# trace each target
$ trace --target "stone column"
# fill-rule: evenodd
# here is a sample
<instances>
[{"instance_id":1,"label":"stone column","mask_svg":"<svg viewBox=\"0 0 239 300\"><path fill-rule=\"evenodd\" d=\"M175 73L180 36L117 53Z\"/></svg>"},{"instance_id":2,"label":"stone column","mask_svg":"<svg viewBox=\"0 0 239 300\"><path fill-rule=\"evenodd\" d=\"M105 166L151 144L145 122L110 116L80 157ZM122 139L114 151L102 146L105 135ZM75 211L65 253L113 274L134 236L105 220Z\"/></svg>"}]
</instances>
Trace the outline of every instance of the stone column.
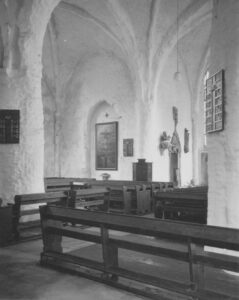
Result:
<instances>
[{"instance_id":1,"label":"stone column","mask_svg":"<svg viewBox=\"0 0 239 300\"><path fill-rule=\"evenodd\" d=\"M44 141L43 112L41 90L42 62L41 61L43 37L52 11L60 0L48 1L47 0L19 1L14 0L5 2L5 9L8 13L8 17L9 29L6 36L9 42L6 42L8 54L6 63L0 73L0 88L1 86L0 105L1 109L20 109L20 144L0 144L0 198L3 198L5 204L13 201L16 194L44 192L44 184L43 180L44 174Z\"/></svg>"},{"instance_id":2,"label":"stone column","mask_svg":"<svg viewBox=\"0 0 239 300\"><path fill-rule=\"evenodd\" d=\"M239 203L238 199L239 191L239 20L238 16L239 10L239 0L214 0L214 11L212 23L211 55L209 69L211 75L222 69L225 69L225 108L224 131L208 134L208 150L209 154L208 165L209 180L208 219L208 224L213 225L239 228Z\"/></svg>"}]
</instances>

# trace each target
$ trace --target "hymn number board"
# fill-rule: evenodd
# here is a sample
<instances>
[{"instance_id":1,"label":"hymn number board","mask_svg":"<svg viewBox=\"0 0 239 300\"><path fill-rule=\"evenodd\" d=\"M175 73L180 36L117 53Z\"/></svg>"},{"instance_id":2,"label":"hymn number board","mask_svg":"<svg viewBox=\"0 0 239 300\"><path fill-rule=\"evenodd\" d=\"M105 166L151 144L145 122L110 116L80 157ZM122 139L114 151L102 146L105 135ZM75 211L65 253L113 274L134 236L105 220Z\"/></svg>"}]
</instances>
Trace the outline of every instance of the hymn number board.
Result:
<instances>
[{"instance_id":1,"label":"hymn number board","mask_svg":"<svg viewBox=\"0 0 239 300\"><path fill-rule=\"evenodd\" d=\"M206 83L205 96L205 129L206 133L214 132L223 130L224 122L224 116L223 112L224 104L224 73L222 69L221 71L217 73L211 77L207 79Z\"/></svg>"},{"instance_id":2,"label":"hymn number board","mask_svg":"<svg viewBox=\"0 0 239 300\"><path fill-rule=\"evenodd\" d=\"M19 143L20 121L20 111L18 110L0 110L0 143L3 144L12 144Z\"/></svg>"}]
</instances>

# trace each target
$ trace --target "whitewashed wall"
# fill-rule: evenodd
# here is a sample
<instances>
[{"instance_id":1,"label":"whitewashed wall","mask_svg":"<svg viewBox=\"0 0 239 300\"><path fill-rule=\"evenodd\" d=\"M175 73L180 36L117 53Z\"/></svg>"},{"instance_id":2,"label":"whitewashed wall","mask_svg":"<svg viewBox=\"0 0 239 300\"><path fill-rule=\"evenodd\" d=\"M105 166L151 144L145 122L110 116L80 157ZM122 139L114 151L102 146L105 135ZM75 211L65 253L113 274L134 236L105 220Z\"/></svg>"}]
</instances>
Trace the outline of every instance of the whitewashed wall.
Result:
<instances>
[{"instance_id":1,"label":"whitewashed wall","mask_svg":"<svg viewBox=\"0 0 239 300\"><path fill-rule=\"evenodd\" d=\"M176 83L173 78L176 68L176 4L164 0L152 3L141 1L120 1L110 5L103 1L80 3L81 11L73 6L60 4L55 10L45 36L43 51L43 99L45 114L45 176L91 176L99 178L101 172L95 170L95 162L94 143L90 142L94 137L94 128L88 129L94 122L107 121L102 110L101 103L105 101L111 108L113 116L111 120L119 121L119 170L110 173L112 178L132 179L132 162L141 157L153 163L153 180L169 180L169 169L168 152L161 156L158 149L160 134L165 130L172 136L173 131L172 106L178 107L179 111L178 131L183 149L184 143L184 129L188 128L190 135L190 152L181 156L181 176L183 185L188 185L193 177L192 154L199 149L193 149L191 143L194 134L199 134L192 129L192 104L194 100L192 93L196 80L202 54L207 43L210 32L210 17L207 17L201 29L199 20L204 19L206 11L211 11L207 3L189 5L189 1L181 1L180 10L185 10L184 16L180 21L182 28L179 33L181 48L181 68L182 82ZM123 158L123 138L134 138L134 146L135 154L133 158ZM108 10L109 14L104 13Z\"/></svg>"},{"instance_id":2,"label":"whitewashed wall","mask_svg":"<svg viewBox=\"0 0 239 300\"><path fill-rule=\"evenodd\" d=\"M225 127L223 131L208 135L209 161L208 160L209 172L209 196L208 219L208 224L214 224L220 226L239 228L239 224L238 220L239 216L239 203L238 199L239 187L238 183L239 173L239 126L238 122L239 114L239 107L238 103L239 95L239 87L238 83L239 69L239 38L238 34L239 26L239 19L234 17L239 8L239 2L230 0L226 2L221 0L214 4L215 14L217 17L213 19L213 23L211 47L211 54L209 68L211 74L215 73L221 69L225 70Z\"/></svg>"}]
</instances>

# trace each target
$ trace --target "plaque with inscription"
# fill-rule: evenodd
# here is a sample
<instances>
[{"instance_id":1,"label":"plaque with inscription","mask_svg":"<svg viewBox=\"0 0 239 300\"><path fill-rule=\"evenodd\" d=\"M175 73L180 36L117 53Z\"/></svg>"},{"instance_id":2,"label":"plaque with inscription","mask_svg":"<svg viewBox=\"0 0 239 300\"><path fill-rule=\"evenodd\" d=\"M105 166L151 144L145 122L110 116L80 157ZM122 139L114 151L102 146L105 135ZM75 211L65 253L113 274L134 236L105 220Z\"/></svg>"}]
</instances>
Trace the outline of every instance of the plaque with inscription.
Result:
<instances>
[{"instance_id":1,"label":"plaque with inscription","mask_svg":"<svg viewBox=\"0 0 239 300\"><path fill-rule=\"evenodd\" d=\"M20 111L18 110L0 110L0 143L3 144L14 144L19 143L20 125Z\"/></svg>"},{"instance_id":2,"label":"plaque with inscription","mask_svg":"<svg viewBox=\"0 0 239 300\"><path fill-rule=\"evenodd\" d=\"M205 132L208 133L223 130L224 126L224 72L223 70L219 71L219 72L207 79L206 83L205 94Z\"/></svg>"},{"instance_id":3,"label":"plaque with inscription","mask_svg":"<svg viewBox=\"0 0 239 300\"><path fill-rule=\"evenodd\" d=\"M133 139L123 139L123 155L126 157L132 157L133 155Z\"/></svg>"}]
</instances>

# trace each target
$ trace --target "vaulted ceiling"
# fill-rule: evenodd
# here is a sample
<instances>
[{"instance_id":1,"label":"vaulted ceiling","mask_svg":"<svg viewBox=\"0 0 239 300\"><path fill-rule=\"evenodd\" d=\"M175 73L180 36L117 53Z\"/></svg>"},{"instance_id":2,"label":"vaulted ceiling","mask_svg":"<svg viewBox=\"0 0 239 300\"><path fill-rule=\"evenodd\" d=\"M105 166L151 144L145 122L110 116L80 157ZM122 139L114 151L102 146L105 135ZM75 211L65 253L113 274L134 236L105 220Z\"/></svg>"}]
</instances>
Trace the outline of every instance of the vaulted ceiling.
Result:
<instances>
[{"instance_id":1,"label":"vaulted ceiling","mask_svg":"<svg viewBox=\"0 0 239 300\"><path fill-rule=\"evenodd\" d=\"M130 74L136 93L137 98L150 98L160 77L162 69L171 53L176 50L177 38L180 59L188 75L188 82L190 89L194 89L197 79L198 73L203 64L208 51L208 45L210 37L212 12L212 0L178 0L178 8L176 0L70 0L64 0L58 5L52 14L45 36L43 51L43 81L52 94L62 97L70 81L88 64L97 56L107 56L110 61L118 60Z\"/></svg>"}]
</instances>

